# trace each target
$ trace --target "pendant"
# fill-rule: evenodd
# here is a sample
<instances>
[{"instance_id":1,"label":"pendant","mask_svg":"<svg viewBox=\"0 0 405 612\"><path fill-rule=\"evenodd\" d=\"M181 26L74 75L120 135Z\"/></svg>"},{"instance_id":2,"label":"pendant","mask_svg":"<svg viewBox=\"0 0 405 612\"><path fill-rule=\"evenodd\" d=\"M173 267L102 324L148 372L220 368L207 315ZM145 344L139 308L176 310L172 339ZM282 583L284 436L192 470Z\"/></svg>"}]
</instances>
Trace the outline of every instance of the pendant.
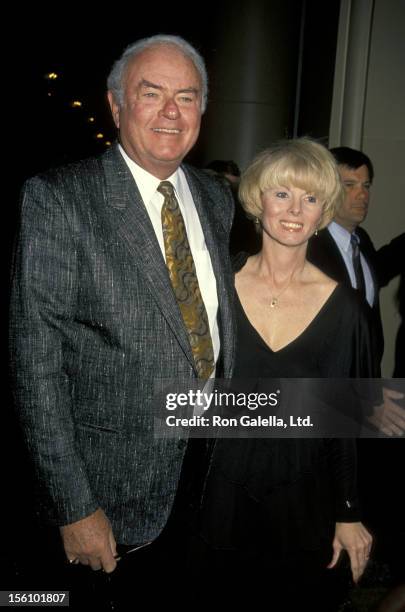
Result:
<instances>
[{"instance_id":1,"label":"pendant","mask_svg":"<svg viewBox=\"0 0 405 612\"><path fill-rule=\"evenodd\" d=\"M278 304L278 299L276 298L272 298L270 303L270 307L273 308L277 306Z\"/></svg>"}]
</instances>

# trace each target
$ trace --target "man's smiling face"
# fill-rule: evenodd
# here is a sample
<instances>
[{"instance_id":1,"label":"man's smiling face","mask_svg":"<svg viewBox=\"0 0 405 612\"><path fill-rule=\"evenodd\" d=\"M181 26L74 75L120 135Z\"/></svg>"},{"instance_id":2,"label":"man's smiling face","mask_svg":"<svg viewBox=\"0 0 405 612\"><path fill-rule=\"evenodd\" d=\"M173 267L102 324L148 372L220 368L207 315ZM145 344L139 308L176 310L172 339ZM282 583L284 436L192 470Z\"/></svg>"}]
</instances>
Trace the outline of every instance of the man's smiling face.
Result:
<instances>
[{"instance_id":1,"label":"man's smiling face","mask_svg":"<svg viewBox=\"0 0 405 612\"><path fill-rule=\"evenodd\" d=\"M197 140L201 121L202 85L200 76L192 60L181 52L176 46L162 44L145 50L136 55L126 68L123 85L124 93L123 103L120 108L110 91L108 95L115 124L119 128L121 144L129 156L144 169L160 179L165 179L174 172Z\"/></svg>"}]
</instances>

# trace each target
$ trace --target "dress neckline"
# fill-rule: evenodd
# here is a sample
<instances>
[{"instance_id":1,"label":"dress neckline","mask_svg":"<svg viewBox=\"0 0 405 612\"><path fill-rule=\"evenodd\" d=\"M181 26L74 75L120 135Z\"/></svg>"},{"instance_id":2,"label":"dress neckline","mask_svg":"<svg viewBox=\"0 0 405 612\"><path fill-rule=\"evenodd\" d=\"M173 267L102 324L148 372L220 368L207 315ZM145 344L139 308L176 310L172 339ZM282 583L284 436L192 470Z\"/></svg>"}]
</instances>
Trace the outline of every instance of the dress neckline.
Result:
<instances>
[{"instance_id":1,"label":"dress neckline","mask_svg":"<svg viewBox=\"0 0 405 612\"><path fill-rule=\"evenodd\" d=\"M254 333L260 341L261 344L271 353L275 355L287 350L292 346L299 342L310 330L318 320L323 315L325 310L329 307L330 303L333 301L337 291L342 285L338 283L315 315L301 333L285 345L277 350L273 350L269 344L264 339L251 322L247 315L235 288L235 291L238 303L243 316Z\"/></svg>"}]
</instances>

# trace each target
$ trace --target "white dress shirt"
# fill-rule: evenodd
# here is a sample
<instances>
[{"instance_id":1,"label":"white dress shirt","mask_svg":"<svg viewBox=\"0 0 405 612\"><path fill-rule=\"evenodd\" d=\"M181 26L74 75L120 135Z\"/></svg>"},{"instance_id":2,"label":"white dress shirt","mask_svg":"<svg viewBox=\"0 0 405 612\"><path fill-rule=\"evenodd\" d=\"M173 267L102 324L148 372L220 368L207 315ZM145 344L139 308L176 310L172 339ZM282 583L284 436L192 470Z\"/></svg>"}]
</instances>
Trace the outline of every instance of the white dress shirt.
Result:
<instances>
[{"instance_id":1,"label":"white dress shirt","mask_svg":"<svg viewBox=\"0 0 405 612\"><path fill-rule=\"evenodd\" d=\"M352 259L351 233L339 224L333 221L332 221L327 228L336 243L343 258L349 275L352 287L356 289L357 287L356 279ZM365 282L366 294L366 299L370 306L374 305L375 291L374 284L368 264L361 252L361 241L359 238L360 256L360 260L363 272Z\"/></svg>"},{"instance_id":2,"label":"white dress shirt","mask_svg":"<svg viewBox=\"0 0 405 612\"><path fill-rule=\"evenodd\" d=\"M184 221L190 247L194 260L199 286L207 313L213 346L215 362L217 361L220 349L220 341L217 317L218 311L218 302L216 281L209 252L207 248L200 220L183 170L179 167L174 174L165 179L173 185L175 192ZM164 259L165 254L161 215L161 211L164 199L163 195L156 190L161 180L150 174L132 160L126 153L120 144L119 149L133 176L151 221Z\"/></svg>"}]
</instances>

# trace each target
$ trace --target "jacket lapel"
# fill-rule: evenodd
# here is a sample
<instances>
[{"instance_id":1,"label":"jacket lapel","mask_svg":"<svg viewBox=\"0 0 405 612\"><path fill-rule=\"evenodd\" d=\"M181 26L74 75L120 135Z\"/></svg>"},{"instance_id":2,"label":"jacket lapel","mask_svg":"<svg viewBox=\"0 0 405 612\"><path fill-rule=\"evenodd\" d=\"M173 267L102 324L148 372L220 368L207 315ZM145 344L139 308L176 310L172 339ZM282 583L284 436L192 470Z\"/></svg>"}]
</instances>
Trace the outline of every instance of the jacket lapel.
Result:
<instances>
[{"instance_id":1,"label":"jacket lapel","mask_svg":"<svg viewBox=\"0 0 405 612\"><path fill-rule=\"evenodd\" d=\"M110 210L109 218L117 234L126 246L131 256L144 275L150 291L158 307L167 321L189 361L194 366L194 361L187 334L168 274L164 260L150 219L132 175L118 149L114 148L103 157L103 164L106 180L107 200Z\"/></svg>"},{"instance_id":2,"label":"jacket lapel","mask_svg":"<svg viewBox=\"0 0 405 612\"><path fill-rule=\"evenodd\" d=\"M230 262L228 244L229 237L224 227L221 235L222 225L221 221L222 215L216 214L216 208L224 203L212 200L210 193L187 166L182 166L201 222L207 248L209 252L216 281L219 310L219 322L221 346L225 377L230 377L232 368L234 348L236 333L233 314L234 277Z\"/></svg>"},{"instance_id":3,"label":"jacket lapel","mask_svg":"<svg viewBox=\"0 0 405 612\"><path fill-rule=\"evenodd\" d=\"M163 315L166 319L190 363L194 368L194 361L187 333L172 287L162 253L147 211L131 173L117 147L104 154L102 161L106 179L106 197L110 210L110 222L143 273L148 283L150 291ZM221 216L215 214L215 207L220 204L213 201L209 192L187 167L183 167L200 220L216 279L218 296L221 337L221 347L223 358L225 376L230 376L233 359L235 332L232 311L233 277L224 231L224 239L220 240L218 227L221 223Z\"/></svg>"}]
</instances>

